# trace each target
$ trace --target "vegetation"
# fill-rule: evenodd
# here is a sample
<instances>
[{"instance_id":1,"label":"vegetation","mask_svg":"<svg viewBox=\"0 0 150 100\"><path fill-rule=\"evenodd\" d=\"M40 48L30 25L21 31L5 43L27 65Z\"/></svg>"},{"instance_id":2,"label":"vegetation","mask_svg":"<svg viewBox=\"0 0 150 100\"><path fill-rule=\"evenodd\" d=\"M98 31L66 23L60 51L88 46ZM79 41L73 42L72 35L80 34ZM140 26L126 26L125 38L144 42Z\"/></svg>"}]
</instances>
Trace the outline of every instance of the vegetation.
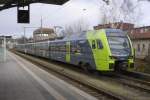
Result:
<instances>
[{"instance_id":1,"label":"vegetation","mask_svg":"<svg viewBox=\"0 0 150 100\"><path fill-rule=\"evenodd\" d=\"M89 29L89 27L88 23L81 19L77 21L68 25L66 25L64 32L64 36L67 36L68 37L73 34L80 34L80 33Z\"/></svg>"}]
</instances>

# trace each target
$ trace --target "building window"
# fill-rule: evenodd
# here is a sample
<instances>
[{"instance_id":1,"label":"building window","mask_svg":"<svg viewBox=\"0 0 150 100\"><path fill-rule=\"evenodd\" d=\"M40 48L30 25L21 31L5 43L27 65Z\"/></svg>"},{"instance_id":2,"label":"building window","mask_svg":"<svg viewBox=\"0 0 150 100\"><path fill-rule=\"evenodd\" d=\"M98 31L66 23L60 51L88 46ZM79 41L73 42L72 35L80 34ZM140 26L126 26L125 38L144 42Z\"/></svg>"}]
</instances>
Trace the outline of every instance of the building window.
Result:
<instances>
[{"instance_id":1,"label":"building window","mask_svg":"<svg viewBox=\"0 0 150 100\"><path fill-rule=\"evenodd\" d=\"M144 29L141 29L140 32L143 33L144 31Z\"/></svg>"},{"instance_id":2,"label":"building window","mask_svg":"<svg viewBox=\"0 0 150 100\"><path fill-rule=\"evenodd\" d=\"M145 28L145 32L147 32L149 30Z\"/></svg>"},{"instance_id":3,"label":"building window","mask_svg":"<svg viewBox=\"0 0 150 100\"><path fill-rule=\"evenodd\" d=\"M143 51L145 48L145 44L143 44Z\"/></svg>"},{"instance_id":4,"label":"building window","mask_svg":"<svg viewBox=\"0 0 150 100\"><path fill-rule=\"evenodd\" d=\"M140 53L140 44L138 44L138 50Z\"/></svg>"}]
</instances>

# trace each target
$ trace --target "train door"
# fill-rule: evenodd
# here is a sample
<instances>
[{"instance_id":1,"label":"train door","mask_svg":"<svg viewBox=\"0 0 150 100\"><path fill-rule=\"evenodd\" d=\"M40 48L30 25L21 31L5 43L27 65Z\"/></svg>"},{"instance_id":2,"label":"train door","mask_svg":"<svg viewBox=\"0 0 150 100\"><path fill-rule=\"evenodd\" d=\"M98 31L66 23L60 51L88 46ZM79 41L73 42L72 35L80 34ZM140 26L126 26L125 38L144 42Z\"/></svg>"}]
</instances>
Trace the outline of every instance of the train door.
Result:
<instances>
[{"instance_id":1,"label":"train door","mask_svg":"<svg viewBox=\"0 0 150 100\"><path fill-rule=\"evenodd\" d=\"M70 42L66 42L66 62L70 62Z\"/></svg>"},{"instance_id":2,"label":"train door","mask_svg":"<svg viewBox=\"0 0 150 100\"><path fill-rule=\"evenodd\" d=\"M108 70L108 67L106 59L107 58L106 51L103 46L102 41L99 39L93 39L92 42L92 49L95 61L96 65L96 69L101 71L106 70Z\"/></svg>"},{"instance_id":3,"label":"train door","mask_svg":"<svg viewBox=\"0 0 150 100\"><path fill-rule=\"evenodd\" d=\"M92 42L92 50L96 61L97 59L99 63L100 61L100 60L104 59L103 54L104 56L104 52L102 52L103 50L102 51L103 46L101 40L99 39L93 39Z\"/></svg>"}]
</instances>

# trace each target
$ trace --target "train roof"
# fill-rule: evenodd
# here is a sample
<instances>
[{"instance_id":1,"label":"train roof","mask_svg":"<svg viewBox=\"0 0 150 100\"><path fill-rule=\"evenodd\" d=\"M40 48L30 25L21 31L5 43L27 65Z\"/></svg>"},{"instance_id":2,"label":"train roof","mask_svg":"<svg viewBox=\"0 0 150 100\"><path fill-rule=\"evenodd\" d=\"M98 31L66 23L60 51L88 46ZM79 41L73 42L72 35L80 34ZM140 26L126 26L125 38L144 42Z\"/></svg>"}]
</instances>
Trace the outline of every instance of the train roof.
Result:
<instances>
[{"instance_id":1,"label":"train roof","mask_svg":"<svg viewBox=\"0 0 150 100\"><path fill-rule=\"evenodd\" d=\"M108 28L110 29L106 29L106 35L109 36L127 36L127 32L124 31L120 29L112 29Z\"/></svg>"},{"instance_id":2,"label":"train roof","mask_svg":"<svg viewBox=\"0 0 150 100\"><path fill-rule=\"evenodd\" d=\"M69 36L67 36L62 39L58 39L51 41L47 41L37 42L39 43L52 42L63 42L67 41L80 40L85 40L86 39L87 31L85 31L79 34L73 34ZM127 35L125 31L123 31L120 29L106 28L107 29L102 29L106 31L106 35L109 36L126 36ZM93 34L97 31L100 31L98 30L94 30L90 31L94 33ZM33 43L26 43L29 44L35 44ZM101 28L100 30L102 30Z\"/></svg>"},{"instance_id":3,"label":"train roof","mask_svg":"<svg viewBox=\"0 0 150 100\"><path fill-rule=\"evenodd\" d=\"M61 41L59 42L64 41L68 41L73 40L71 41L76 40L82 40L86 39L87 31L85 31L79 34L73 34L69 36L67 36L64 38L60 40L58 39L59 40L49 41L52 42L57 42ZM127 35L126 32L121 30L121 29L107 28L103 30L107 31L106 32L106 35L109 36L126 36ZM90 31L94 33L93 34L97 31L100 31L98 30L94 30ZM102 29L101 28L101 30L102 30Z\"/></svg>"},{"instance_id":4,"label":"train roof","mask_svg":"<svg viewBox=\"0 0 150 100\"><path fill-rule=\"evenodd\" d=\"M83 32L79 34L74 34L68 37L66 37L62 40L77 40L86 39L86 32Z\"/></svg>"},{"instance_id":5,"label":"train roof","mask_svg":"<svg viewBox=\"0 0 150 100\"><path fill-rule=\"evenodd\" d=\"M115 33L115 32L119 33L123 33L124 31L120 29L110 28L106 28L106 30L105 28L106 32L110 32Z\"/></svg>"}]
</instances>

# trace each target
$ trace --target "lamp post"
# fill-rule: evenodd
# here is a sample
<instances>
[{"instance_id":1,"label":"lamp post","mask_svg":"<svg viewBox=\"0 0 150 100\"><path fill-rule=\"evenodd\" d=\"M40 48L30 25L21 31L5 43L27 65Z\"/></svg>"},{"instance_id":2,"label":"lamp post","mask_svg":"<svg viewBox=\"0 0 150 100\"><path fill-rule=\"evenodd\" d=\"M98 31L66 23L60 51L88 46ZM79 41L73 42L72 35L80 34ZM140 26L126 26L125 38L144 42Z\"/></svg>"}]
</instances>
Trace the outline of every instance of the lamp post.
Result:
<instances>
[{"instance_id":1,"label":"lamp post","mask_svg":"<svg viewBox=\"0 0 150 100\"><path fill-rule=\"evenodd\" d=\"M4 39L3 42L4 40L3 46L4 44L4 61L6 61L6 37L4 35Z\"/></svg>"},{"instance_id":2,"label":"lamp post","mask_svg":"<svg viewBox=\"0 0 150 100\"><path fill-rule=\"evenodd\" d=\"M82 9L83 13L83 19L86 18L86 13L87 9L84 8Z\"/></svg>"},{"instance_id":3,"label":"lamp post","mask_svg":"<svg viewBox=\"0 0 150 100\"><path fill-rule=\"evenodd\" d=\"M103 0L108 6L109 4L110 1L108 0Z\"/></svg>"},{"instance_id":4,"label":"lamp post","mask_svg":"<svg viewBox=\"0 0 150 100\"><path fill-rule=\"evenodd\" d=\"M24 43L25 45L25 41L26 31L26 27L24 27Z\"/></svg>"},{"instance_id":5,"label":"lamp post","mask_svg":"<svg viewBox=\"0 0 150 100\"><path fill-rule=\"evenodd\" d=\"M83 8L82 10L85 18L85 14L87 10L87 9Z\"/></svg>"}]
</instances>

